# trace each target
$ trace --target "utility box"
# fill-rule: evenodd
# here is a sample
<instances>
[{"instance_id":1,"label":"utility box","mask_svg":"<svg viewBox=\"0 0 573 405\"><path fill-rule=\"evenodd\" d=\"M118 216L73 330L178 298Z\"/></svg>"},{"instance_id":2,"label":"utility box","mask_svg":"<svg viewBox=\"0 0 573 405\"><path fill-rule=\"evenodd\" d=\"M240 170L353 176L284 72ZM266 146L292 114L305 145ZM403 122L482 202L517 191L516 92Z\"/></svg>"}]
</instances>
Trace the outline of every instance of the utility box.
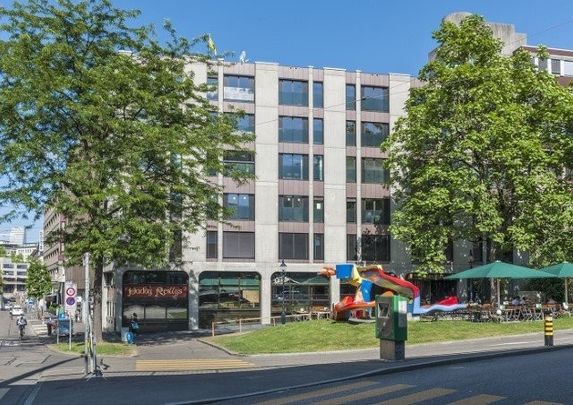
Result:
<instances>
[{"instance_id":1,"label":"utility box","mask_svg":"<svg viewBox=\"0 0 573 405\"><path fill-rule=\"evenodd\" d=\"M376 336L380 341L380 358L386 360L404 360L405 356L405 342L407 339L407 299L400 296L376 296L376 304L375 308L376 322Z\"/></svg>"}]
</instances>

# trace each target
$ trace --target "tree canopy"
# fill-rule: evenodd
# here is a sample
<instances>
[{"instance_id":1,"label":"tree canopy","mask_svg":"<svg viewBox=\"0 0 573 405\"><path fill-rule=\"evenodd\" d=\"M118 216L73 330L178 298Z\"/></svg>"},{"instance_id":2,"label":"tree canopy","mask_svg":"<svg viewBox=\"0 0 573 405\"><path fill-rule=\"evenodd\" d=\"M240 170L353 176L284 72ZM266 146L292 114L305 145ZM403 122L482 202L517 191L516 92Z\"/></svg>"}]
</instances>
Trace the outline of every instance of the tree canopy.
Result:
<instances>
[{"instance_id":1,"label":"tree canopy","mask_svg":"<svg viewBox=\"0 0 573 405\"><path fill-rule=\"evenodd\" d=\"M27 271L26 288L28 297L39 299L43 298L51 292L52 287L50 274L47 267L42 263L36 259L30 261L30 264Z\"/></svg>"},{"instance_id":2,"label":"tree canopy","mask_svg":"<svg viewBox=\"0 0 573 405\"><path fill-rule=\"evenodd\" d=\"M164 26L170 40L160 43L151 27L135 26L134 18L140 13L116 9L109 1L30 0L14 2L10 8L0 7L0 136L0 175L7 180L0 188L0 202L39 213L48 208L65 216L66 224L58 234L47 235L48 241L60 240L65 243L68 263L79 262L84 252L90 252L95 267L96 331L99 327L100 293L104 265L132 263L147 267L166 265L174 248L188 232L194 232L205 223L207 218L220 219L224 211L219 202L220 187L208 180L210 173L224 170L222 158L225 149L242 150L251 138L234 130L234 120L214 113L204 94L209 88L197 80L189 67L192 63L206 63L209 56L196 50L213 46L209 35L204 35L192 40L179 37L169 23ZM226 167L226 174L240 182L250 177L239 170Z\"/></svg>"},{"instance_id":3,"label":"tree canopy","mask_svg":"<svg viewBox=\"0 0 573 405\"><path fill-rule=\"evenodd\" d=\"M419 263L420 270L443 271L446 247L450 241L490 242L489 260L499 259L504 252L519 251L528 252L533 265L573 258L573 191L570 167L573 160L573 96L570 89L561 87L550 73L540 71L534 66L527 51L518 48L510 57L501 54L502 42L493 36L490 28L481 17L473 15L466 18L458 25L445 20L433 36L439 44L434 57L420 72L421 86L413 89L406 105L406 116L398 120L393 132L383 145L391 171L396 206L391 231L409 247L414 262ZM543 59L547 55L540 48L539 55Z\"/></svg>"}]
</instances>

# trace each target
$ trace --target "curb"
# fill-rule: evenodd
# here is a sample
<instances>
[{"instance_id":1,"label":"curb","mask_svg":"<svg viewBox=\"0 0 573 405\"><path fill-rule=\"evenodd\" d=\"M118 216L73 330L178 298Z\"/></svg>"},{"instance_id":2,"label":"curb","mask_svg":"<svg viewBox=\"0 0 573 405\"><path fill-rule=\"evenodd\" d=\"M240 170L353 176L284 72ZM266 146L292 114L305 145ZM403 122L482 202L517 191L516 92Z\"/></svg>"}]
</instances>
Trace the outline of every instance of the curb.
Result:
<instances>
[{"instance_id":1,"label":"curb","mask_svg":"<svg viewBox=\"0 0 573 405\"><path fill-rule=\"evenodd\" d=\"M228 349L213 342L210 342L205 339L201 338L198 338L197 341L222 351L230 355L240 357L248 357L248 355L243 354L232 351Z\"/></svg>"},{"instance_id":2,"label":"curb","mask_svg":"<svg viewBox=\"0 0 573 405\"><path fill-rule=\"evenodd\" d=\"M245 398L265 395L279 392L284 393L291 390L306 388L372 376L392 374L420 369L470 362L492 359L492 358L509 357L557 351L567 349L573 349L573 343L559 346L530 348L510 351L464 355L454 358L449 358L430 361L415 362L410 364L400 364L386 368L382 368L366 372L348 376L315 382L248 393L229 396L208 398L200 400L175 402L168 403L165 405L180 405L203 404L226 401Z\"/></svg>"}]
</instances>

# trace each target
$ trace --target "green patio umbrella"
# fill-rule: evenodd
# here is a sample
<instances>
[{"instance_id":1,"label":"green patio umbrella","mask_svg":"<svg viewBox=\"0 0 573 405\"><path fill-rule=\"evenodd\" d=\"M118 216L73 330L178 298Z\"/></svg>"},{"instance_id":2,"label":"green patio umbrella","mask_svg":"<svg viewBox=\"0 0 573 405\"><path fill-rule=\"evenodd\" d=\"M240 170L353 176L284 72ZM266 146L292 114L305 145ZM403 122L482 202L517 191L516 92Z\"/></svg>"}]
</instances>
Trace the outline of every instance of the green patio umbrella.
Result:
<instances>
[{"instance_id":1,"label":"green patio umbrella","mask_svg":"<svg viewBox=\"0 0 573 405\"><path fill-rule=\"evenodd\" d=\"M531 269L527 267L515 265L499 261L496 261L491 263L470 269L445 277L445 279L455 280L456 279L475 279L484 278L497 279L497 303L500 304L500 279L504 278L515 279L551 278L555 278L556 276L549 273Z\"/></svg>"},{"instance_id":2,"label":"green patio umbrella","mask_svg":"<svg viewBox=\"0 0 573 405\"><path fill-rule=\"evenodd\" d=\"M557 264L540 269L545 272L552 274L559 278L564 278L565 286L565 302L568 303L568 279L573 277L573 264L568 262L562 262L564 263Z\"/></svg>"}]
</instances>

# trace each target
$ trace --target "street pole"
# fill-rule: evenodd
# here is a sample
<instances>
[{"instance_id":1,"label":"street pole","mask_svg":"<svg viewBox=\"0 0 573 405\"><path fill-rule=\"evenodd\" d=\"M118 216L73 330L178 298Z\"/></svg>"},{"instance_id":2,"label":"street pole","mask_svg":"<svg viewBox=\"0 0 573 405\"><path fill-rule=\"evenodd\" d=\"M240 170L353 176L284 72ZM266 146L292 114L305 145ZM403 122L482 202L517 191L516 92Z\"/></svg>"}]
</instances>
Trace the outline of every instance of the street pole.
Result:
<instances>
[{"instance_id":1,"label":"street pole","mask_svg":"<svg viewBox=\"0 0 573 405\"><path fill-rule=\"evenodd\" d=\"M285 279L286 275L285 271L287 266L286 265L283 259L280 265L282 282L282 305L281 320L281 324L284 325L286 324L286 320L285 299Z\"/></svg>"},{"instance_id":2,"label":"street pole","mask_svg":"<svg viewBox=\"0 0 573 405\"><path fill-rule=\"evenodd\" d=\"M82 306L82 314L84 325L84 343L85 365L85 373L86 375L90 373L90 363L88 359L89 353L89 330L90 332L89 323L90 312L89 309L89 290L90 286L89 277L89 264L90 254L85 252L83 259L85 281L84 288L84 296Z\"/></svg>"}]
</instances>

